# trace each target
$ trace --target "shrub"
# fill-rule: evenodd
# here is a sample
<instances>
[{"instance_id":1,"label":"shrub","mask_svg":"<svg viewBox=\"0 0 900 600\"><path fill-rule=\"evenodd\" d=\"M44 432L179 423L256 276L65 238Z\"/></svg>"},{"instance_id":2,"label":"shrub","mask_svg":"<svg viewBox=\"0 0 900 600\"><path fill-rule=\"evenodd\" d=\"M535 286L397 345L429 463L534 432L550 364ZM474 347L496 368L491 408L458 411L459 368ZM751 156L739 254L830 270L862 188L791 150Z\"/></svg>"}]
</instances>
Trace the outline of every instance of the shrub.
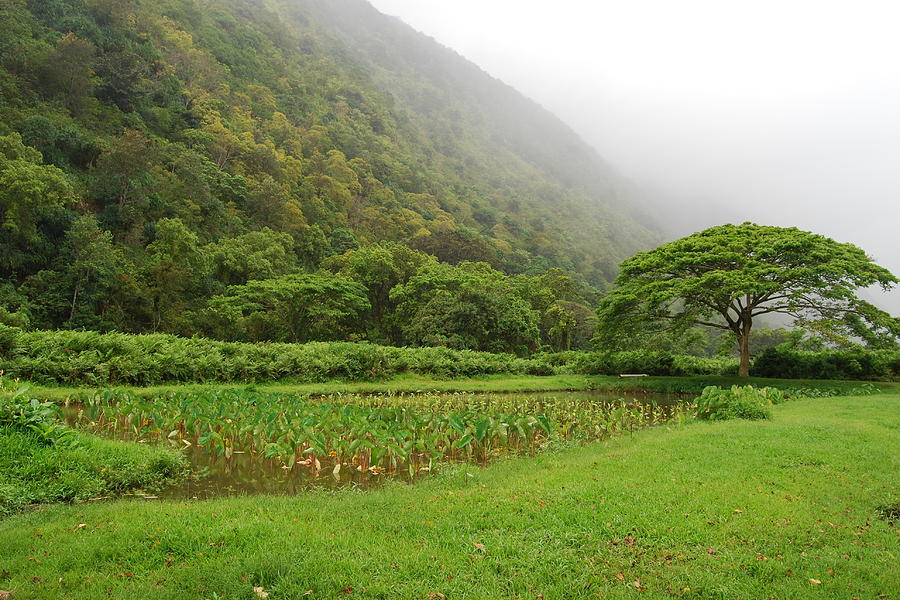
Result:
<instances>
[{"instance_id":1,"label":"shrub","mask_svg":"<svg viewBox=\"0 0 900 600\"><path fill-rule=\"evenodd\" d=\"M674 364L676 371L684 375L738 375L739 360L734 358L722 357L715 357L711 358L688 355L676 355Z\"/></svg>"},{"instance_id":2,"label":"shrub","mask_svg":"<svg viewBox=\"0 0 900 600\"><path fill-rule=\"evenodd\" d=\"M698 375L728 375L737 373L737 360L722 358L710 358L682 355L673 355L666 352L633 350L635 351L583 353L571 362L571 368L575 373L594 375L616 375L624 373L639 373L658 376Z\"/></svg>"},{"instance_id":3,"label":"shrub","mask_svg":"<svg viewBox=\"0 0 900 600\"><path fill-rule=\"evenodd\" d=\"M703 420L724 420L738 418L754 420L771 418L771 405L781 403L786 399L784 393L774 388L756 388L752 386L733 386L729 389L725 389L715 386L707 386L696 400L697 408L697 418Z\"/></svg>"},{"instance_id":4,"label":"shrub","mask_svg":"<svg viewBox=\"0 0 900 600\"><path fill-rule=\"evenodd\" d=\"M891 379L900 376L900 353L887 350L875 351L865 350L827 351L811 352L774 347L766 349L757 355L751 369L751 374L759 377L818 379Z\"/></svg>"}]
</instances>

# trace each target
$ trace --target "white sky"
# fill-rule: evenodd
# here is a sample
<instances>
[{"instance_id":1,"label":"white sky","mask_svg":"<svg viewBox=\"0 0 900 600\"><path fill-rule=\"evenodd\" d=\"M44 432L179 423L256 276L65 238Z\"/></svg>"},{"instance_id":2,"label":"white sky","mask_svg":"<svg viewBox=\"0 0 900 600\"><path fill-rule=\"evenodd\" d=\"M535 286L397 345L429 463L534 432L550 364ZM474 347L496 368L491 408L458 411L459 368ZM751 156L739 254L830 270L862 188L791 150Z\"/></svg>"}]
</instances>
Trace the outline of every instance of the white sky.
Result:
<instances>
[{"instance_id":1,"label":"white sky","mask_svg":"<svg viewBox=\"0 0 900 600\"><path fill-rule=\"evenodd\" d=\"M382 12L394 15L456 51L557 114L614 165L662 202L678 202L686 219L679 234L727 221L796 226L857 244L900 276L900 1L747 0L582 0L369 0ZM900 314L900 291L873 300Z\"/></svg>"}]
</instances>

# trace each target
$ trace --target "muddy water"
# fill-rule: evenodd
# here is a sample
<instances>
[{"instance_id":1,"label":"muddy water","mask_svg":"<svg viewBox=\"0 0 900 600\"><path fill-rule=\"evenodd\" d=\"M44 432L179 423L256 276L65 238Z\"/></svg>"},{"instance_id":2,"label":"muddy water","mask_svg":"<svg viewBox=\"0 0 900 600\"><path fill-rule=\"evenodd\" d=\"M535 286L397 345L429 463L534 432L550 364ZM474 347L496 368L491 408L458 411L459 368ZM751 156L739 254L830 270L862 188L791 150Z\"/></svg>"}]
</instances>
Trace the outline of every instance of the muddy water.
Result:
<instances>
[{"instance_id":1,"label":"muddy water","mask_svg":"<svg viewBox=\"0 0 900 600\"><path fill-rule=\"evenodd\" d=\"M314 465L307 466L295 465L289 469L273 460L268 460L257 454L236 451L229 457L217 456L202 446L172 443L183 451L190 465L190 475L185 479L162 490L149 492L150 497L177 499L201 499L225 496L262 494L296 494L313 489L359 488L368 489L379 485L387 479L414 481L429 475L429 468L405 469L390 473L361 472L351 465L341 467L336 473L331 465L317 470ZM586 402L618 402L624 395L616 393L589 391L571 392L521 393L504 394L504 397L528 399L553 399L570 401L575 404ZM67 406L62 409L68 425L99 435L116 439L145 443L150 442L138 438L131 432L120 430L113 431L92 427L80 416L81 406ZM664 394L636 394L625 397L631 402L661 405L670 405L678 401L676 396Z\"/></svg>"}]
</instances>

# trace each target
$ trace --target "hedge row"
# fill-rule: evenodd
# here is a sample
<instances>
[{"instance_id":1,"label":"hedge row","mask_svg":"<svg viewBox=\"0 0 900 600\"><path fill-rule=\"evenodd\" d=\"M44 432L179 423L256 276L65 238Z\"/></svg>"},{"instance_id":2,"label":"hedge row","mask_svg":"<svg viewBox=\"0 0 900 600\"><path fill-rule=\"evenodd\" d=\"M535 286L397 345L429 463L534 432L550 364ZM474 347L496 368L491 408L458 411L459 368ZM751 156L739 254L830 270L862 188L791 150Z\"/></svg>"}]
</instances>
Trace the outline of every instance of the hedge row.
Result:
<instances>
[{"instance_id":1,"label":"hedge row","mask_svg":"<svg viewBox=\"0 0 900 600\"><path fill-rule=\"evenodd\" d=\"M601 352L583 353L569 365L573 372L591 375L616 375L626 373L637 373L658 376L708 375L733 375L737 373L738 363L736 359L724 358L709 358L685 355L674 355L666 352L654 351L625 351L623 352Z\"/></svg>"},{"instance_id":2,"label":"hedge row","mask_svg":"<svg viewBox=\"0 0 900 600\"><path fill-rule=\"evenodd\" d=\"M460 377L493 374L552 374L554 370L547 360L519 358L513 355L438 348L399 348L347 342L319 342L304 344L236 343L158 334L137 335L83 331L26 331L0 325L0 370L7 375L47 384L108 385L148 385L177 382L267 381L288 378L306 382L316 382L334 379L371 380L384 378L401 373L413 373L442 377Z\"/></svg>"},{"instance_id":3,"label":"hedge row","mask_svg":"<svg viewBox=\"0 0 900 600\"><path fill-rule=\"evenodd\" d=\"M890 380L900 377L900 353L893 351L878 351L858 350L813 352L770 348L759 353L752 362L750 375L761 377L795 379L866 380ZM642 373L663 376L702 375L737 375L738 359L726 358L708 358L649 351L631 351L627 352L605 352L584 353L567 364L573 372L595 375L613 375L623 373Z\"/></svg>"},{"instance_id":4,"label":"hedge row","mask_svg":"<svg viewBox=\"0 0 900 600\"><path fill-rule=\"evenodd\" d=\"M0 370L7 375L47 384L98 385L149 385L180 382L269 381L288 378L303 382L318 382L336 379L377 380L406 372L444 378L499 374L548 375L558 371L600 376L633 373L666 376L695 375L736 375L738 360L729 358L708 358L647 351L540 354L528 359L512 355L441 348L400 348L348 342L317 342L305 344L237 343L159 334L137 335L83 331L27 331L0 325ZM815 379L890 379L900 377L900 353L888 351L839 351L809 352L769 349L756 356L750 374L763 377Z\"/></svg>"},{"instance_id":5,"label":"hedge row","mask_svg":"<svg viewBox=\"0 0 900 600\"><path fill-rule=\"evenodd\" d=\"M782 349L776 348L768 348L757 355L751 366L751 374L756 376L798 379L854 379L885 380L900 377L900 353L888 350L882 351L851 350L845 351L822 351L814 352Z\"/></svg>"}]
</instances>

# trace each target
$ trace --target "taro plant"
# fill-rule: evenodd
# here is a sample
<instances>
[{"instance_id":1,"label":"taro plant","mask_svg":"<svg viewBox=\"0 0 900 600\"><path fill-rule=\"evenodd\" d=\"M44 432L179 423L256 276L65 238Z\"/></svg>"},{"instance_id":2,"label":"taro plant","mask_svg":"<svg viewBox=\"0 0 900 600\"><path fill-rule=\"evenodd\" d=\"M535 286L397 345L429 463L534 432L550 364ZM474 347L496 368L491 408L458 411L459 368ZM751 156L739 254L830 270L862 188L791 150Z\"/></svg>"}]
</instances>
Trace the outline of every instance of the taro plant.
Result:
<instances>
[{"instance_id":1,"label":"taro plant","mask_svg":"<svg viewBox=\"0 0 900 600\"><path fill-rule=\"evenodd\" d=\"M76 433L59 420L59 410L53 403L37 399L28 395L29 385L17 386L14 390L7 391L8 383L0 394L0 427L8 427L14 429L29 431L36 435L43 443L57 445L72 446L78 444L78 438Z\"/></svg>"},{"instance_id":2,"label":"taro plant","mask_svg":"<svg viewBox=\"0 0 900 600\"><path fill-rule=\"evenodd\" d=\"M251 460L272 461L291 471L302 466L316 471L329 470L335 475L346 469L372 473L427 472L440 460L486 462L497 456L510 453L533 453L555 440L593 440L684 417L683 407L619 402L570 401L563 398L518 399L503 395L481 396L472 394L303 397L262 393L251 390L222 390L205 392L171 393L148 397L117 391L98 392L79 408L76 421L89 427L121 433L140 439L167 440L185 446L195 444L214 456L231 461L235 454L247 454Z\"/></svg>"}]
</instances>

